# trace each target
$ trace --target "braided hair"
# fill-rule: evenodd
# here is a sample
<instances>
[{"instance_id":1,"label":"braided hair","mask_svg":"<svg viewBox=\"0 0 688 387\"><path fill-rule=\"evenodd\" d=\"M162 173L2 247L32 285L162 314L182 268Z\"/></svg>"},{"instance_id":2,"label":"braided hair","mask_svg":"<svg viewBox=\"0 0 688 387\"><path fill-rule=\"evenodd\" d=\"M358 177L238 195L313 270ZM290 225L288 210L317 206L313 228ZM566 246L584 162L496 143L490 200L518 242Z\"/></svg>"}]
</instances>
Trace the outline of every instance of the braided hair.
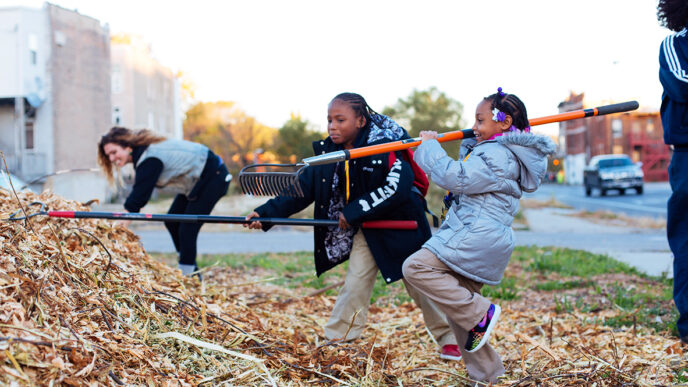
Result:
<instances>
[{"instance_id":1,"label":"braided hair","mask_svg":"<svg viewBox=\"0 0 688 387\"><path fill-rule=\"evenodd\" d=\"M688 2L685 0L659 0L657 8L657 18L661 25L673 31L677 32L687 27L688 21Z\"/></svg>"},{"instance_id":2,"label":"braided hair","mask_svg":"<svg viewBox=\"0 0 688 387\"><path fill-rule=\"evenodd\" d=\"M365 99L360 95L356 93L345 92L339 94L332 99L332 103L337 100L347 103L353 110L357 118L362 116L366 121L366 126L369 126L373 120L377 120L377 116L379 116L379 113L375 112L367 103Z\"/></svg>"},{"instance_id":3,"label":"braided hair","mask_svg":"<svg viewBox=\"0 0 688 387\"><path fill-rule=\"evenodd\" d=\"M507 115L512 117L512 125L522 131L530 127L526 108L523 102L515 95L502 92L500 87L497 92L484 98L484 100L491 101L491 109L497 108L499 111L503 112Z\"/></svg>"}]
</instances>

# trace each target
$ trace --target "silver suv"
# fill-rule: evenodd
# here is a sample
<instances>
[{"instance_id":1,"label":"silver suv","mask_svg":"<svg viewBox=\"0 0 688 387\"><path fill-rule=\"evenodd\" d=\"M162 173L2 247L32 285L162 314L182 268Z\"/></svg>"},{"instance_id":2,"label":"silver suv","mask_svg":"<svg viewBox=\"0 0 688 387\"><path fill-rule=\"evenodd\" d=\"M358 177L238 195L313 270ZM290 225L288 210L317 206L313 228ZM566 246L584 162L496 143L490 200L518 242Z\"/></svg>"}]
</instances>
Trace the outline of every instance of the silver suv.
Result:
<instances>
[{"instance_id":1,"label":"silver suv","mask_svg":"<svg viewBox=\"0 0 688 387\"><path fill-rule=\"evenodd\" d=\"M600 155L592 157L589 163L584 170L584 183L586 196L590 196L593 188L600 189L600 196L605 196L608 190L618 190L622 196L626 189L634 189L639 194L643 194L643 179L644 175L641 167L642 163L633 163L629 156L621 154L611 154L609 155Z\"/></svg>"}]
</instances>

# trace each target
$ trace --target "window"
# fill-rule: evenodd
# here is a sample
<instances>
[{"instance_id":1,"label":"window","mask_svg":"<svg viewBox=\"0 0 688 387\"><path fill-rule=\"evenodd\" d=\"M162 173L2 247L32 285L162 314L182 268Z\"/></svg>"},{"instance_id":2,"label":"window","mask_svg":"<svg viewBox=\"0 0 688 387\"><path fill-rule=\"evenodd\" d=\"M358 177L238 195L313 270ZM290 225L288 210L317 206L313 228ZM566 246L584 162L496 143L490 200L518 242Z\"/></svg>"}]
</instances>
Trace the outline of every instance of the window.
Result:
<instances>
[{"instance_id":1,"label":"window","mask_svg":"<svg viewBox=\"0 0 688 387\"><path fill-rule=\"evenodd\" d=\"M623 129L623 125L621 119L615 119L611 121L612 133L612 137L615 138L620 138L622 137Z\"/></svg>"},{"instance_id":2,"label":"window","mask_svg":"<svg viewBox=\"0 0 688 387\"><path fill-rule=\"evenodd\" d=\"M27 119L25 122L25 149L30 150L34 149L34 120L32 119Z\"/></svg>"},{"instance_id":3,"label":"window","mask_svg":"<svg viewBox=\"0 0 688 387\"><path fill-rule=\"evenodd\" d=\"M111 76L111 92L114 94L118 94L122 92L122 77L121 70L119 65L112 65Z\"/></svg>"},{"instance_id":4,"label":"window","mask_svg":"<svg viewBox=\"0 0 688 387\"><path fill-rule=\"evenodd\" d=\"M116 106L113 107L112 118L112 123L115 125L121 125L121 122L122 120L120 108Z\"/></svg>"},{"instance_id":5,"label":"window","mask_svg":"<svg viewBox=\"0 0 688 387\"><path fill-rule=\"evenodd\" d=\"M651 118L650 117L647 121L646 132L650 133L654 132L655 128L654 124L654 120Z\"/></svg>"},{"instance_id":6,"label":"window","mask_svg":"<svg viewBox=\"0 0 688 387\"><path fill-rule=\"evenodd\" d=\"M600 168L607 168L632 165L632 160L631 162L630 158L625 157L623 158L619 158L600 160L599 164Z\"/></svg>"},{"instance_id":7,"label":"window","mask_svg":"<svg viewBox=\"0 0 688 387\"><path fill-rule=\"evenodd\" d=\"M29 34L28 39L28 45L31 65L35 66L37 63L37 51L38 47L37 36L34 34Z\"/></svg>"}]
</instances>

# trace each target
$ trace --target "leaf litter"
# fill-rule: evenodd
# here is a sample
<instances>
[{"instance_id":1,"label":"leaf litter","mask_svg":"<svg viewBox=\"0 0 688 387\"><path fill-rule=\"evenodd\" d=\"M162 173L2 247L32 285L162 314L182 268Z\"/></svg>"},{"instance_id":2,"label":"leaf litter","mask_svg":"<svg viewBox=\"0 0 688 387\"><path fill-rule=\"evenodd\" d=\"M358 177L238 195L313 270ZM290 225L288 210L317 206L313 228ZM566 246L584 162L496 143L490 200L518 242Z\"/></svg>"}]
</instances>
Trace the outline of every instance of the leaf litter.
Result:
<instances>
[{"instance_id":1,"label":"leaf litter","mask_svg":"<svg viewBox=\"0 0 688 387\"><path fill-rule=\"evenodd\" d=\"M419 310L412 304L371 306L363 337L352 342L326 341L321 330L336 298L277 286L257 274L226 267L212 267L205 271L203 284L147 256L135 233L105 220L52 219L39 215L26 221L0 222L0 383L7 385L182 385L303 386L318 385L394 386L472 385L461 362L439 360L437 347L424 325ZM668 332L659 334L638 323L631 328L612 328L599 322L614 315L614 309L558 314L549 292L529 291L517 300L500 301L504 313L490 340L505 362L507 372L498 385L599 385L669 385L688 379L686 359L680 342ZM0 190L0 211L2 218L36 200L46 203L51 210L88 211L88 207L46 192L40 195L26 192L14 196Z\"/></svg>"}]
</instances>

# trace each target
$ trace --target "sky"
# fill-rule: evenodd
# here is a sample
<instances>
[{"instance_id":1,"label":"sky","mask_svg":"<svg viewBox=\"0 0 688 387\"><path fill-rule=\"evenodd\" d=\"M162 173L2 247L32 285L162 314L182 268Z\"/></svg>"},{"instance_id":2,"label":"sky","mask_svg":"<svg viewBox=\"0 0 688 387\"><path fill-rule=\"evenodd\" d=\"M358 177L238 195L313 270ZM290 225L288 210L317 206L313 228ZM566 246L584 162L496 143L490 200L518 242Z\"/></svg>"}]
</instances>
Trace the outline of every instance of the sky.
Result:
<instances>
[{"instance_id":1,"label":"sky","mask_svg":"<svg viewBox=\"0 0 688 387\"><path fill-rule=\"evenodd\" d=\"M360 93L374 110L379 111L410 95L414 89L425 90L433 86L463 104L466 128L472 125L476 105L500 86L507 92L516 94L524 101L530 118L556 114L558 105L572 92L586 92L586 101L593 104L639 100L642 109L658 110L661 96L658 74L659 43L670 31L659 26L656 17L656 0L589 0L567 1L543 0L424 1L324 0L181 1L177 0L55 0L53 3L107 23L112 33L138 34L151 45L154 56L166 67L186 73L196 85L196 99L206 102L224 100L234 101L247 113L266 125L280 127L295 113L310 121L315 129L326 130L327 103L338 93L346 91ZM35 0L0 0L0 6L20 5L40 8L44 2ZM533 129L553 133L558 126L551 124Z\"/></svg>"}]
</instances>

